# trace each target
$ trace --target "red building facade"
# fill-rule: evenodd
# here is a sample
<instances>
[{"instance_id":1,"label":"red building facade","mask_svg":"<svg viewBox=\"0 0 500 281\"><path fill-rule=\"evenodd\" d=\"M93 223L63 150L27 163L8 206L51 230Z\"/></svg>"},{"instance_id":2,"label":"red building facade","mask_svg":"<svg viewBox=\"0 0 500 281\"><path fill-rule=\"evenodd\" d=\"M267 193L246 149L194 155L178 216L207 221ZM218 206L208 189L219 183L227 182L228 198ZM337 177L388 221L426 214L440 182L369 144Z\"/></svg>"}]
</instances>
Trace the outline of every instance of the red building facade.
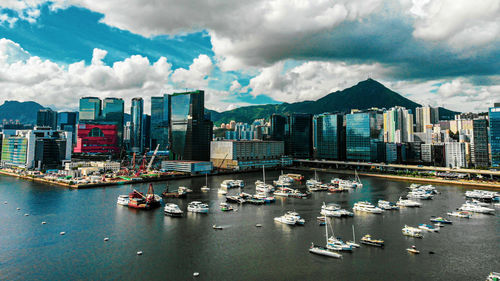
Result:
<instances>
[{"instance_id":1,"label":"red building facade","mask_svg":"<svg viewBox=\"0 0 500 281\"><path fill-rule=\"evenodd\" d=\"M77 143L74 149L74 153L99 154L119 154L118 139L118 129L116 125L106 124L78 124L77 135Z\"/></svg>"}]
</instances>

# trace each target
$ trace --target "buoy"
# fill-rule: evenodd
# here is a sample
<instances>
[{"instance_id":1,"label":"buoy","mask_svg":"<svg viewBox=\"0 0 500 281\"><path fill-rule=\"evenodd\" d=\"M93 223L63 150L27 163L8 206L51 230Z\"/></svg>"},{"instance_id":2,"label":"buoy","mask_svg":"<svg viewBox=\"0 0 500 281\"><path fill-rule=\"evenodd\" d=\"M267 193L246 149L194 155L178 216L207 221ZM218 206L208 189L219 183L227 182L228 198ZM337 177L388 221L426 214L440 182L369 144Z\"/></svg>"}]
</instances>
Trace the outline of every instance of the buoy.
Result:
<instances>
[{"instance_id":1,"label":"buoy","mask_svg":"<svg viewBox=\"0 0 500 281\"><path fill-rule=\"evenodd\" d=\"M138 255L142 255L144 253L142 251L138 251L137 254Z\"/></svg>"},{"instance_id":2,"label":"buoy","mask_svg":"<svg viewBox=\"0 0 500 281\"><path fill-rule=\"evenodd\" d=\"M65 235L65 232L60 232L60 235Z\"/></svg>"},{"instance_id":3,"label":"buoy","mask_svg":"<svg viewBox=\"0 0 500 281\"><path fill-rule=\"evenodd\" d=\"M194 277L198 277L199 276L199 272L194 272L193 275Z\"/></svg>"},{"instance_id":4,"label":"buoy","mask_svg":"<svg viewBox=\"0 0 500 281\"><path fill-rule=\"evenodd\" d=\"M24 216L29 216L29 214L24 214Z\"/></svg>"},{"instance_id":5,"label":"buoy","mask_svg":"<svg viewBox=\"0 0 500 281\"><path fill-rule=\"evenodd\" d=\"M262 227L262 225L260 224L256 224L256 227Z\"/></svg>"},{"instance_id":6,"label":"buoy","mask_svg":"<svg viewBox=\"0 0 500 281\"><path fill-rule=\"evenodd\" d=\"M103 241L108 241L110 239L107 237L103 239L105 240Z\"/></svg>"},{"instance_id":7,"label":"buoy","mask_svg":"<svg viewBox=\"0 0 500 281\"><path fill-rule=\"evenodd\" d=\"M46 222L44 221L40 224L46 224Z\"/></svg>"}]
</instances>

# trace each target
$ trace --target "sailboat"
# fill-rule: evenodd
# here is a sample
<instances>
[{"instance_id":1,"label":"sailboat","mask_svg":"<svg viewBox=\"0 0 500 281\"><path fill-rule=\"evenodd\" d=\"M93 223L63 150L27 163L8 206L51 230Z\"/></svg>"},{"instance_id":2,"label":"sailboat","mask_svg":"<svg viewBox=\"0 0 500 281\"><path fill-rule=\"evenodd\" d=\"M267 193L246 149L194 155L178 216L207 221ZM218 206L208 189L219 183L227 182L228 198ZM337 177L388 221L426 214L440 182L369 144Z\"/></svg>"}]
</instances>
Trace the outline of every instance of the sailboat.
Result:
<instances>
[{"instance_id":1,"label":"sailboat","mask_svg":"<svg viewBox=\"0 0 500 281\"><path fill-rule=\"evenodd\" d=\"M325 256L329 257L338 258L342 258L342 256L341 254L334 251L332 251L325 247L314 245L314 243L311 243L311 248L310 246L309 252L316 254ZM325 232L326 242L328 246L328 225L326 225L325 230ZM327 220L325 216L325 223L327 224Z\"/></svg>"},{"instance_id":2,"label":"sailboat","mask_svg":"<svg viewBox=\"0 0 500 281\"><path fill-rule=\"evenodd\" d=\"M201 191L205 192L210 190L210 188L208 186L208 174L205 174L206 182L204 186L200 188L201 190Z\"/></svg>"},{"instance_id":3,"label":"sailboat","mask_svg":"<svg viewBox=\"0 0 500 281\"><path fill-rule=\"evenodd\" d=\"M352 225L353 236L353 240L351 241L347 241L346 244L356 248L358 248L361 246L355 242L355 236L354 225Z\"/></svg>"},{"instance_id":4,"label":"sailboat","mask_svg":"<svg viewBox=\"0 0 500 281\"><path fill-rule=\"evenodd\" d=\"M355 170L355 178L354 183L356 188L362 188L363 186L363 185L360 178L359 177L358 172L357 174L357 170Z\"/></svg>"},{"instance_id":5,"label":"sailboat","mask_svg":"<svg viewBox=\"0 0 500 281\"><path fill-rule=\"evenodd\" d=\"M255 184L256 184L256 190L257 192L266 193L270 193L270 192L274 191L274 186L269 184L266 184L265 173L265 167L263 164L263 181L257 180Z\"/></svg>"}]
</instances>

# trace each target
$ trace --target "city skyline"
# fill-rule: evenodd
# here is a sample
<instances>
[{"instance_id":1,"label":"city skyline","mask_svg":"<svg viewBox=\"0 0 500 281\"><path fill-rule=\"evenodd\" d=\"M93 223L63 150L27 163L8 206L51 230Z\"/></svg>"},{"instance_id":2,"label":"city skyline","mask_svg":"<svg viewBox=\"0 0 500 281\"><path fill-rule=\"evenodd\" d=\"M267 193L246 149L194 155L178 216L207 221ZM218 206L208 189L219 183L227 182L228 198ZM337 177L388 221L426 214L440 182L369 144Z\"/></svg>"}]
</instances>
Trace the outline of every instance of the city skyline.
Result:
<instances>
[{"instance_id":1,"label":"city skyline","mask_svg":"<svg viewBox=\"0 0 500 281\"><path fill-rule=\"evenodd\" d=\"M201 1L193 8L190 3L161 3L149 10L145 9L144 1L133 1L118 14L113 8L113 1L104 6L92 1L76 1L34 1L22 4L12 1L0 4L0 72L6 75L0 83L4 89L0 102L7 100L33 100L57 110L75 110L81 96L122 97L126 101L125 108L130 108L130 99L139 95L145 99L145 109L150 110L149 97L193 89L205 89L207 108L218 110L253 104L291 102L316 99L371 76L406 97L424 105L441 106L460 111L486 111L500 96L498 69L498 3L494 1L484 1L479 5L469 1L397 2L372 1L368 3L319 1L297 5L283 1L212 4ZM253 16L241 17L243 12L249 12ZM183 17L188 11L191 17Z\"/></svg>"}]
</instances>

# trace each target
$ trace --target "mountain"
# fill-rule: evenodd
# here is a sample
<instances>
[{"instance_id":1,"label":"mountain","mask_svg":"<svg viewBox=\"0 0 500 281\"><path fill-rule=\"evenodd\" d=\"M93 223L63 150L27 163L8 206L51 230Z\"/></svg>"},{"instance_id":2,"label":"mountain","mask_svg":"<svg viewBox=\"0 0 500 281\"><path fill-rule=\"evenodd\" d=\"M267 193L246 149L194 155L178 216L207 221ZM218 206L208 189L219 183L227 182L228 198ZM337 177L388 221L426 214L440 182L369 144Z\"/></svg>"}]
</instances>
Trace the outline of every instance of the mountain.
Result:
<instances>
[{"instance_id":1,"label":"mountain","mask_svg":"<svg viewBox=\"0 0 500 281\"><path fill-rule=\"evenodd\" d=\"M210 111L212 120L217 125L230 122L232 120L249 123L256 119L263 118L267 118L274 113L278 114L303 113L317 114L327 112L343 112L348 113L353 109L366 109L374 107L381 108L389 108L395 106L402 106L415 112L415 108L422 106L389 89L380 83L372 79L367 79L349 88L331 93L315 101L308 101L293 103L272 104L251 106L242 107L227 111L222 112ZM457 113L440 107L440 118L445 120L449 119L453 119L453 115Z\"/></svg>"},{"instance_id":2,"label":"mountain","mask_svg":"<svg viewBox=\"0 0 500 281\"><path fill-rule=\"evenodd\" d=\"M19 120L20 123L25 124L36 124L37 114L38 110L46 108L41 105L35 102L31 101L24 102L12 101L5 101L3 105L0 105L0 121L5 120Z\"/></svg>"}]
</instances>

